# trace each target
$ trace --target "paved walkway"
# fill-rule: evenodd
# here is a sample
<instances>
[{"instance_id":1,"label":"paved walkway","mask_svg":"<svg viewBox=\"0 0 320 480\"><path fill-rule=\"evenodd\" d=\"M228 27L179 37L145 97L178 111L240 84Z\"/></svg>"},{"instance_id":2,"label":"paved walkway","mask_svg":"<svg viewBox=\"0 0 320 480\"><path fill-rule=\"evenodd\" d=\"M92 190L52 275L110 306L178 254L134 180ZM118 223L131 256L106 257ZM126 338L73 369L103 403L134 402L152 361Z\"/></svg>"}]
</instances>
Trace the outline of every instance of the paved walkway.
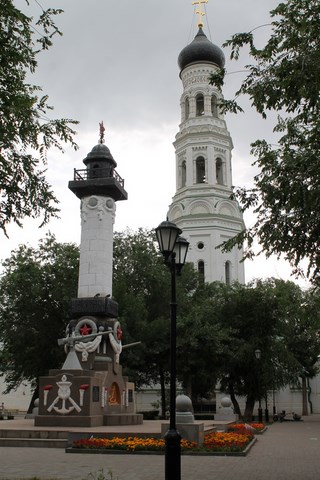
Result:
<instances>
[{"instance_id":1,"label":"paved walkway","mask_svg":"<svg viewBox=\"0 0 320 480\"><path fill-rule=\"evenodd\" d=\"M286 480L318 480L320 476L320 415L313 415L304 418L302 422L291 422L275 423L262 435L258 437L258 441L246 457L182 456L182 480ZM80 480L88 479L89 474L97 474L102 468L105 474L111 469L113 475L113 480L164 480L164 457L156 455L128 455L66 454L63 449L1 447L0 453L0 479L17 479L30 478L35 476L44 479L57 479Z\"/></svg>"}]
</instances>

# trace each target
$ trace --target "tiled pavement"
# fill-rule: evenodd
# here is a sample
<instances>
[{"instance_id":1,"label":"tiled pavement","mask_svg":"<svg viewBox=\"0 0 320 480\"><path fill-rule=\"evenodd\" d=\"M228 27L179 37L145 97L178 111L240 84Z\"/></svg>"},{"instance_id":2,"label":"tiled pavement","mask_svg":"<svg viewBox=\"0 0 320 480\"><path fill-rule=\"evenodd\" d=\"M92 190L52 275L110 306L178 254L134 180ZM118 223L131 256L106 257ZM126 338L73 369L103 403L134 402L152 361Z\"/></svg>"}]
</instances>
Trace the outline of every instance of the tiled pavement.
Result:
<instances>
[{"instance_id":1,"label":"tiled pavement","mask_svg":"<svg viewBox=\"0 0 320 480\"><path fill-rule=\"evenodd\" d=\"M182 480L189 480L293 480L318 480L320 476L320 415L312 415L304 418L302 422L291 422L275 423L262 435L258 437L258 441L246 457L182 456ZM90 473L94 474L103 469L105 473L112 471L114 480L164 480L164 457L157 455L130 455L66 454L64 449L0 447L0 479L7 479L30 478L36 476L42 479L61 479L78 480L87 479Z\"/></svg>"}]
</instances>

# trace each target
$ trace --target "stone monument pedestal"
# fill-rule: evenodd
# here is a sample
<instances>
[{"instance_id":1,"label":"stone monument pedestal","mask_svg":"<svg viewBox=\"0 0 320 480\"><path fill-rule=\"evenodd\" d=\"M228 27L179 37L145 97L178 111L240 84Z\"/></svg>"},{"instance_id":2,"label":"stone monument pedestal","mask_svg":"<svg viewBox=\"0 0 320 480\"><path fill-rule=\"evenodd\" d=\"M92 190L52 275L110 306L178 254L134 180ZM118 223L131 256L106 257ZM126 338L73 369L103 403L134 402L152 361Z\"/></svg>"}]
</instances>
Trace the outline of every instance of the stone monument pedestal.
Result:
<instances>
[{"instance_id":1,"label":"stone monument pedestal","mask_svg":"<svg viewBox=\"0 0 320 480\"><path fill-rule=\"evenodd\" d=\"M82 427L93 427L105 425L128 424L142 424L143 416L135 413L134 396L134 385L121 375L114 375L109 371L75 370L51 370L48 376L39 378L39 414L35 416L35 426L59 426Z\"/></svg>"},{"instance_id":2,"label":"stone monument pedestal","mask_svg":"<svg viewBox=\"0 0 320 480\"><path fill-rule=\"evenodd\" d=\"M182 394L177 396L176 401L176 429L183 439L196 443L202 447L204 440L204 423L194 423L193 409L191 399L187 396ZM169 424L164 422L161 426L161 433L163 437L169 429Z\"/></svg>"}]
</instances>

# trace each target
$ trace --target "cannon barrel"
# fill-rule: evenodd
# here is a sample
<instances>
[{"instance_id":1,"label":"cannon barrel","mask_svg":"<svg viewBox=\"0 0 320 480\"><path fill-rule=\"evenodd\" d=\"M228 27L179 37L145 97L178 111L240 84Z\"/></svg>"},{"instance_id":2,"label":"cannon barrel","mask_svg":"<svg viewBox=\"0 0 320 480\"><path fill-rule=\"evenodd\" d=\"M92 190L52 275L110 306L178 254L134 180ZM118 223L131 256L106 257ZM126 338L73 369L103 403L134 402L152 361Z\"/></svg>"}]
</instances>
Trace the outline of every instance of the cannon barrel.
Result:
<instances>
[{"instance_id":1,"label":"cannon barrel","mask_svg":"<svg viewBox=\"0 0 320 480\"><path fill-rule=\"evenodd\" d=\"M84 335L76 336L70 336L65 338L59 339L57 340L59 346L76 343L79 342L87 342L95 338L100 335L105 335L110 334L111 330L110 331L100 332L93 334Z\"/></svg>"},{"instance_id":2,"label":"cannon barrel","mask_svg":"<svg viewBox=\"0 0 320 480\"><path fill-rule=\"evenodd\" d=\"M134 342L129 344L123 345L122 348L123 349L138 345L142 343L141 341L137 341L139 342Z\"/></svg>"}]
</instances>

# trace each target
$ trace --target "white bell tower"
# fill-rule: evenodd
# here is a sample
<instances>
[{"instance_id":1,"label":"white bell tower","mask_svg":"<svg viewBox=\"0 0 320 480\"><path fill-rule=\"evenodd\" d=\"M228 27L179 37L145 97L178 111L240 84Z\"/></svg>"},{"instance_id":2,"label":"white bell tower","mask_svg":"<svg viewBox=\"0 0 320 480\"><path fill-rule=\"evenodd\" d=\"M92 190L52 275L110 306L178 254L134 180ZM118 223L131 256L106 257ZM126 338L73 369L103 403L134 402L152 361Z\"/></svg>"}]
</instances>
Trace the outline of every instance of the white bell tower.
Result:
<instances>
[{"instance_id":1,"label":"white bell tower","mask_svg":"<svg viewBox=\"0 0 320 480\"><path fill-rule=\"evenodd\" d=\"M231 153L233 146L232 140L227 128L224 116L219 110L218 104L223 95L216 87L209 84L209 76L224 67L225 59L222 50L207 39L199 21L199 30L193 41L181 51L178 60L183 88L181 99L181 125L174 144L176 156L176 192L169 208L168 219L176 224L183 231L182 235L190 242L187 261L194 263L195 267L206 282L221 281L228 284L237 281L244 283L244 265L241 261L242 257L242 249L234 248L231 252L223 253L217 246L233 237L244 228L244 221L237 202L231 199L232 189L232 172Z\"/></svg>"}]
</instances>

